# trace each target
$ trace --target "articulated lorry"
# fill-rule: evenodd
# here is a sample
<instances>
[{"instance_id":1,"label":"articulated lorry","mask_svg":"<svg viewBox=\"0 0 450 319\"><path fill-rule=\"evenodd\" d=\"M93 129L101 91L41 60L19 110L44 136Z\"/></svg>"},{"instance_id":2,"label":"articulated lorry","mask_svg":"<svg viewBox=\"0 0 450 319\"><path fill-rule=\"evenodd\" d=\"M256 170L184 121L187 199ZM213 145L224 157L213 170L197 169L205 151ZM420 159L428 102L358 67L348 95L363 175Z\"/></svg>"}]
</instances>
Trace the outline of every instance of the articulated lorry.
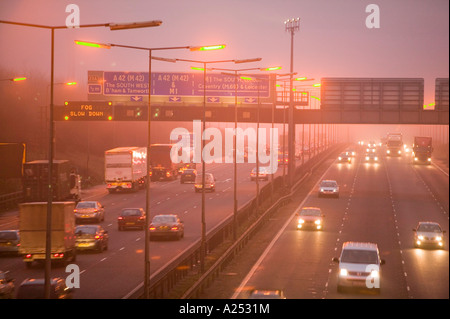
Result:
<instances>
[{"instance_id":1,"label":"articulated lorry","mask_svg":"<svg viewBox=\"0 0 450 319\"><path fill-rule=\"evenodd\" d=\"M432 144L432 137L421 137L415 136L414 139L412 158L413 158L413 163L416 164L422 163L423 164L431 164L431 157L433 149Z\"/></svg>"},{"instance_id":2,"label":"articulated lorry","mask_svg":"<svg viewBox=\"0 0 450 319\"><path fill-rule=\"evenodd\" d=\"M105 181L107 186L107 190L111 193L118 191L123 191L128 190L133 192L145 187L147 171L147 147L119 147L105 151Z\"/></svg>"},{"instance_id":3,"label":"articulated lorry","mask_svg":"<svg viewBox=\"0 0 450 319\"><path fill-rule=\"evenodd\" d=\"M403 147L403 141L402 134L400 133L390 133L387 135L386 148L386 155L389 156L400 156L402 155Z\"/></svg>"},{"instance_id":4,"label":"articulated lorry","mask_svg":"<svg viewBox=\"0 0 450 319\"><path fill-rule=\"evenodd\" d=\"M29 203L23 203L19 205L19 222L20 240L19 253L22 257L27 267L31 267L33 262L45 262L46 256L46 247L47 243L46 239L47 229L47 202L31 202ZM74 214L75 202L52 202L51 237L51 248L50 255L52 261L57 261L65 264L76 261L75 230L75 218Z\"/></svg>"},{"instance_id":5,"label":"articulated lorry","mask_svg":"<svg viewBox=\"0 0 450 319\"><path fill-rule=\"evenodd\" d=\"M77 202L81 200L81 181L80 177L70 165L69 160L53 160L52 179L52 201L70 201L72 200ZM48 192L49 186L48 184L49 160L36 160L34 161L23 163L23 197L25 202L41 202L48 201Z\"/></svg>"},{"instance_id":6,"label":"articulated lorry","mask_svg":"<svg viewBox=\"0 0 450 319\"><path fill-rule=\"evenodd\" d=\"M196 163L185 163L181 161L179 163L175 163L178 161L172 161L171 153L172 147L176 144L152 144L150 147L150 159L151 171L150 173L152 181L167 180L172 180L176 179L179 173L188 168L195 168ZM191 159L191 155L188 155L188 158Z\"/></svg>"}]
</instances>

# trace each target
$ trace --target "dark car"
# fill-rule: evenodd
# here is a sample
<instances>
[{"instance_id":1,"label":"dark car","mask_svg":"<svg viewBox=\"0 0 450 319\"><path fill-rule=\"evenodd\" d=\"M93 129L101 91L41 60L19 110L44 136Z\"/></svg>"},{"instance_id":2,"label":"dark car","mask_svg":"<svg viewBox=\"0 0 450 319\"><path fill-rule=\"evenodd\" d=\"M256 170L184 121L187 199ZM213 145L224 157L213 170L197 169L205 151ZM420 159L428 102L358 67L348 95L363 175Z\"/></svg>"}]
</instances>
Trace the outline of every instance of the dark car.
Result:
<instances>
[{"instance_id":1,"label":"dark car","mask_svg":"<svg viewBox=\"0 0 450 319\"><path fill-rule=\"evenodd\" d=\"M18 230L0 230L0 254L18 254L18 250L20 245L20 235Z\"/></svg>"},{"instance_id":2,"label":"dark car","mask_svg":"<svg viewBox=\"0 0 450 319\"><path fill-rule=\"evenodd\" d=\"M108 232L99 225L78 225L75 230L75 244L77 250L93 250L101 252L108 249L108 245L109 237Z\"/></svg>"},{"instance_id":3,"label":"dark car","mask_svg":"<svg viewBox=\"0 0 450 319\"><path fill-rule=\"evenodd\" d=\"M16 299L45 299L45 279L40 278L38 279L25 279L21 284L18 289ZM66 286L65 279L59 277L51 278L50 289L50 299L73 299L74 288L69 288Z\"/></svg>"},{"instance_id":4,"label":"dark car","mask_svg":"<svg viewBox=\"0 0 450 319\"><path fill-rule=\"evenodd\" d=\"M184 237L184 225L177 215L171 214L160 214L162 215L157 215L153 217L152 221L149 227L150 235L150 240L159 237L159 238L164 237L170 237L174 238L178 240Z\"/></svg>"},{"instance_id":5,"label":"dark car","mask_svg":"<svg viewBox=\"0 0 450 319\"><path fill-rule=\"evenodd\" d=\"M121 210L121 212L118 217L118 229L119 231L123 230L127 228L137 228L144 229L145 225L145 216L146 216L145 212L143 208L126 208Z\"/></svg>"},{"instance_id":6,"label":"dark car","mask_svg":"<svg viewBox=\"0 0 450 319\"><path fill-rule=\"evenodd\" d=\"M181 175L180 179L180 183L182 184L187 183L195 183L195 180L197 175L197 171L194 169L185 169Z\"/></svg>"},{"instance_id":7,"label":"dark car","mask_svg":"<svg viewBox=\"0 0 450 319\"><path fill-rule=\"evenodd\" d=\"M7 273L0 271L0 299L12 299L14 296L14 290L15 288L14 283L14 279L9 278Z\"/></svg>"}]
</instances>

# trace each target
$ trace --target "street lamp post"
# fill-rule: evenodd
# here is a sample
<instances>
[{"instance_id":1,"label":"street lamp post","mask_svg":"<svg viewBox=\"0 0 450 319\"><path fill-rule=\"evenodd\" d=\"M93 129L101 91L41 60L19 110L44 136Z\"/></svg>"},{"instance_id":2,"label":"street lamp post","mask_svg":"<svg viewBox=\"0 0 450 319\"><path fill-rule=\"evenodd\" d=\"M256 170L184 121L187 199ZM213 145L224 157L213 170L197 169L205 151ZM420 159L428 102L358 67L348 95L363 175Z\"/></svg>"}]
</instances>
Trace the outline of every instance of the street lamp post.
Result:
<instances>
[{"instance_id":1,"label":"street lamp post","mask_svg":"<svg viewBox=\"0 0 450 319\"><path fill-rule=\"evenodd\" d=\"M281 69L281 67L270 67L266 68L260 68L238 69L225 69L213 68L213 70L231 71L235 73L231 73L221 72L224 74L234 76L235 80L235 124L234 147L234 211L233 218L234 222L233 231L233 239L236 240L237 234L237 210L238 206L237 195L237 145L236 141L237 129L237 78L238 76L245 80L251 80L251 78L242 76L246 74L238 73L239 72L255 70L264 71L273 71ZM258 78L258 83L257 87L258 91L258 106L257 115L256 158L256 187L257 207L259 204L259 118L260 96L260 81ZM254 59L249 61L252 62L258 59Z\"/></svg>"},{"instance_id":2,"label":"street lamp post","mask_svg":"<svg viewBox=\"0 0 450 319\"><path fill-rule=\"evenodd\" d=\"M235 72L230 74L231 73L222 72L222 74L230 75L234 76L235 90L235 120L234 127L235 133L233 137L234 153L234 178L234 188L233 222L233 240L237 240L237 212L238 208L237 191L237 144L236 140L237 130L237 124L238 120L237 115L237 79L241 74L239 72L251 71L254 70L265 71L271 69L280 69L281 67L275 68L259 68L237 69L210 68L213 70L217 70ZM252 62L261 61L261 57L256 59L251 59L245 61L247 62ZM259 172L257 167L257 173L256 181L258 184L258 178ZM259 102L259 85L258 87L258 104Z\"/></svg>"},{"instance_id":3,"label":"street lamp post","mask_svg":"<svg viewBox=\"0 0 450 319\"><path fill-rule=\"evenodd\" d=\"M205 176L206 170L204 158L203 151L205 143L203 135L201 139L202 143L201 149L202 149L201 155L202 171L202 195L201 228L200 269L201 273L204 273L205 269L206 242L205 200ZM245 59L247 60L240 59L236 59L213 61L204 61L185 59L167 59L168 62L189 62L202 64L204 68L195 68L203 70L203 109L202 128L202 132L206 131L205 130L206 120L206 77L207 65L211 64L222 63L227 63L232 62L236 64L251 62L256 59ZM258 61L260 60L258 57Z\"/></svg>"},{"instance_id":4,"label":"street lamp post","mask_svg":"<svg viewBox=\"0 0 450 319\"><path fill-rule=\"evenodd\" d=\"M49 122L49 140L48 163L48 197L47 206L46 229L46 243L45 266L45 297L46 299L50 298L50 283L51 261L51 233L52 213L53 191L53 187L52 183L53 177L53 160L54 154L53 143L54 135L53 137L54 123L53 119L54 103L53 99L54 97L54 34L55 30L68 28L66 25L62 26L51 26L25 23L0 20L0 23L45 29L52 31L51 32L51 68L50 72L51 76L50 85L50 99ZM153 27L159 26L163 21L156 20L154 21L140 22L128 24L115 24L111 23L78 25L78 28L103 27L108 27L112 30L121 30L134 28Z\"/></svg>"},{"instance_id":5,"label":"street lamp post","mask_svg":"<svg viewBox=\"0 0 450 319\"><path fill-rule=\"evenodd\" d=\"M166 47L150 48L116 44L111 44L95 43L84 41L77 41L74 43L81 45L100 48L106 48L117 47L138 50L143 50L148 52L149 66L148 73L148 115L147 122L148 120L147 135L147 154L146 167L147 171L146 178L146 201L145 232L145 237L144 268L144 298L148 300L148 295L150 275L149 235L150 202L150 182L149 175L151 168L150 158L151 140L151 89L152 59L156 60L171 61L168 59L160 58L152 56L152 51L172 50L181 49L188 49L192 51L198 51L222 49L226 45L202 46L182 46Z\"/></svg>"}]
</instances>

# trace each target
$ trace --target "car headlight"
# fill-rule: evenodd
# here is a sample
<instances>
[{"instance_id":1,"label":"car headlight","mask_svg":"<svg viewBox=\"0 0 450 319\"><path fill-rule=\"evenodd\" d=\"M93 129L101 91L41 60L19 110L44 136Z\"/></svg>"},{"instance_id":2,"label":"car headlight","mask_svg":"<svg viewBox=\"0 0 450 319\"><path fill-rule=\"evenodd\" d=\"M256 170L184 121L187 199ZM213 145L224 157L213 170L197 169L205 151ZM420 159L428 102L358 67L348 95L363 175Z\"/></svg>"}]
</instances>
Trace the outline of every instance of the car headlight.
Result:
<instances>
[{"instance_id":1,"label":"car headlight","mask_svg":"<svg viewBox=\"0 0 450 319\"><path fill-rule=\"evenodd\" d=\"M342 158L340 157L337 159L342 160Z\"/></svg>"},{"instance_id":2,"label":"car headlight","mask_svg":"<svg viewBox=\"0 0 450 319\"><path fill-rule=\"evenodd\" d=\"M305 221L303 219L299 219L298 222L299 224L303 224Z\"/></svg>"},{"instance_id":3,"label":"car headlight","mask_svg":"<svg viewBox=\"0 0 450 319\"><path fill-rule=\"evenodd\" d=\"M387 150L387 154L390 154L390 150Z\"/></svg>"},{"instance_id":4,"label":"car headlight","mask_svg":"<svg viewBox=\"0 0 450 319\"><path fill-rule=\"evenodd\" d=\"M369 157L364 158L368 161L369 159Z\"/></svg>"},{"instance_id":5,"label":"car headlight","mask_svg":"<svg viewBox=\"0 0 450 319\"><path fill-rule=\"evenodd\" d=\"M378 161L378 157L375 157L375 161Z\"/></svg>"},{"instance_id":6,"label":"car headlight","mask_svg":"<svg viewBox=\"0 0 450 319\"><path fill-rule=\"evenodd\" d=\"M431 162L431 158L426 159L430 162Z\"/></svg>"},{"instance_id":7,"label":"car headlight","mask_svg":"<svg viewBox=\"0 0 450 319\"><path fill-rule=\"evenodd\" d=\"M378 278L379 276L379 271L377 270L372 270L370 274L371 277L374 278Z\"/></svg>"},{"instance_id":8,"label":"car headlight","mask_svg":"<svg viewBox=\"0 0 450 319\"><path fill-rule=\"evenodd\" d=\"M321 223L321 220L315 220L315 224L318 225L322 224Z\"/></svg>"},{"instance_id":9,"label":"car headlight","mask_svg":"<svg viewBox=\"0 0 450 319\"><path fill-rule=\"evenodd\" d=\"M348 272L347 269L343 268L341 269L340 270L340 276L344 277L348 276Z\"/></svg>"},{"instance_id":10,"label":"car headlight","mask_svg":"<svg viewBox=\"0 0 450 319\"><path fill-rule=\"evenodd\" d=\"M442 237L441 236L437 236L436 238L435 236L436 241L441 241L442 239Z\"/></svg>"},{"instance_id":11,"label":"car headlight","mask_svg":"<svg viewBox=\"0 0 450 319\"><path fill-rule=\"evenodd\" d=\"M423 240L424 238L424 236L420 235L418 237L419 240Z\"/></svg>"}]
</instances>

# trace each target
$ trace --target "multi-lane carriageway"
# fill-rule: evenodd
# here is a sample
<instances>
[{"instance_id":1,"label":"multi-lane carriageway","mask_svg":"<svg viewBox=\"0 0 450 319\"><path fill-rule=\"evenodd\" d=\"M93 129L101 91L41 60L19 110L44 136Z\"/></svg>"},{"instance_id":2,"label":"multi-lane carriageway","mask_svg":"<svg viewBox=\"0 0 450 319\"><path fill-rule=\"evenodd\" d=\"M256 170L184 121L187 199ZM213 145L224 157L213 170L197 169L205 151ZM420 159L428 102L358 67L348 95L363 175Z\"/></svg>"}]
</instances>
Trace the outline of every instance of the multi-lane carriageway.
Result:
<instances>
[{"instance_id":1,"label":"multi-lane carriageway","mask_svg":"<svg viewBox=\"0 0 450 319\"><path fill-rule=\"evenodd\" d=\"M232 295L231 298L245 298L253 288L266 289L282 289L287 298L310 299L371 298L394 299L449 299L449 266L448 243L449 215L449 190L448 167L415 165L411 165L409 157L382 157L380 164L367 164L363 162L362 156L358 156L353 164L339 164L330 159L328 168L320 179L336 179L341 187L341 195L339 199L327 198L318 198L316 187L298 204L296 210L306 206L319 206L325 215L323 231L296 230L295 210ZM368 289L348 291L344 293L337 293L337 264L332 262L332 257L339 257L342 245L345 241L371 242L376 243L386 264L381 267L381 291L379 295ZM445 248L441 250L416 249L413 245L413 230L419 221L434 221L439 223L445 231Z\"/></svg>"},{"instance_id":2,"label":"multi-lane carriageway","mask_svg":"<svg viewBox=\"0 0 450 319\"><path fill-rule=\"evenodd\" d=\"M449 194L448 171L436 165L426 166L414 166L405 158L382 158L380 164L364 164L359 154L352 164L338 164L333 157L326 161L328 168L320 179L336 179L341 187L340 199L318 198L316 185L297 206L320 206L325 214L325 229L320 232L295 230L294 210L253 269L229 297L244 298L248 287L283 289L288 298L448 298L448 236L445 237L445 250L425 250L412 248L412 230L420 220L436 220L448 233ZM76 263L81 269L80 287L75 294L76 298L96 299L101 298L125 298L143 281L144 231L118 231L116 221L119 211L126 207L145 207L145 195L143 191L132 194L108 194L103 185L91 188L85 195L84 200L100 200L106 207L106 218L102 225L110 234L109 249L102 253L79 253ZM151 183L151 215L159 213L175 213L181 216L186 226L185 238L180 241L150 241L150 266L153 273L197 240L201 231L201 194L194 194L193 185L174 182ZM336 276L337 266L331 262L333 257L338 257L344 241L370 241L378 244L382 257L387 262L382 267L382 288L380 296L364 292L341 294L336 292ZM206 225L209 230L232 213L233 197L232 164L209 164L208 168L217 178L216 193L206 193ZM20 257L0 257L0 270L9 272L17 286L24 278L43 277L43 268L37 267L27 269ZM253 164L239 164L238 169L238 201L243 203L255 196L255 183L250 181L249 174ZM0 214L0 229L18 229L17 210ZM62 267L52 269L52 276L67 276Z\"/></svg>"}]
</instances>

